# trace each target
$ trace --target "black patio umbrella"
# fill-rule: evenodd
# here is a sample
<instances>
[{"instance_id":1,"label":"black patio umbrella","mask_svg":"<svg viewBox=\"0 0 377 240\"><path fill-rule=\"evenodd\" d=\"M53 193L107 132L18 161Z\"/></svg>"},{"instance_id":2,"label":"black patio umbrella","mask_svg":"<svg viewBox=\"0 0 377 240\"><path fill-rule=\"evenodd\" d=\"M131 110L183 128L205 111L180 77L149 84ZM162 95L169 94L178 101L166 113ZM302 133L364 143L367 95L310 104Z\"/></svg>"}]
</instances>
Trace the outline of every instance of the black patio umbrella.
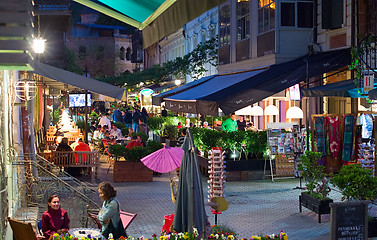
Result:
<instances>
[{"instance_id":1,"label":"black patio umbrella","mask_svg":"<svg viewBox=\"0 0 377 240\"><path fill-rule=\"evenodd\" d=\"M193 228L197 229L199 233L205 232L206 216L204 205L203 190L202 186L201 175L198 164L197 156L195 151L195 147L191 130L188 129L186 137L182 146L184 152L181 164L179 180L178 186L176 208L174 220L174 229L179 232L193 232Z\"/></svg>"}]
</instances>

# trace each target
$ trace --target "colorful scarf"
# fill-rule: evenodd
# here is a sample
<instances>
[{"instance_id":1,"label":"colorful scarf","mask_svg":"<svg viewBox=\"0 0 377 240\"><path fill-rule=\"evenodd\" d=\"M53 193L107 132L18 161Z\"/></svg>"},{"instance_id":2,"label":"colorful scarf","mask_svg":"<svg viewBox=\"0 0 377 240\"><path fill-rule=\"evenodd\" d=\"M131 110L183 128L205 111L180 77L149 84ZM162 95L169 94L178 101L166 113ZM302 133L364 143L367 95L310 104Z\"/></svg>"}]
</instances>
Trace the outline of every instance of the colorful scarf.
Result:
<instances>
[{"instance_id":1,"label":"colorful scarf","mask_svg":"<svg viewBox=\"0 0 377 240\"><path fill-rule=\"evenodd\" d=\"M317 152L321 152L322 154L322 158L319 164L323 165L325 164L326 154L326 147L325 143L326 143L325 135L326 137L325 132L324 117L315 117L315 128L316 132L315 132L317 144Z\"/></svg>"},{"instance_id":2,"label":"colorful scarf","mask_svg":"<svg viewBox=\"0 0 377 240\"><path fill-rule=\"evenodd\" d=\"M327 117L328 130L329 146L330 153L336 160L340 151L339 134L338 135L339 124L339 120L338 116L334 116L336 117Z\"/></svg>"},{"instance_id":3,"label":"colorful scarf","mask_svg":"<svg viewBox=\"0 0 377 240\"><path fill-rule=\"evenodd\" d=\"M343 146L342 159L344 162L348 162L351 161L352 152L353 146L353 134L354 120L354 116L344 116L344 133Z\"/></svg>"}]
</instances>

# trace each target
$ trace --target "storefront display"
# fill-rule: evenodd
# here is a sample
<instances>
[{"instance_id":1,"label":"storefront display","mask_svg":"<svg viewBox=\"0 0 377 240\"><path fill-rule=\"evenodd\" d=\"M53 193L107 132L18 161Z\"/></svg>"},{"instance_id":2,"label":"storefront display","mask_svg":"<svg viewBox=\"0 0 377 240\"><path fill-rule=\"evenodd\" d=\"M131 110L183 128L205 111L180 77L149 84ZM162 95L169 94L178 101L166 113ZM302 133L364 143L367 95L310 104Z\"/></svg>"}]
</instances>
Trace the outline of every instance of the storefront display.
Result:
<instances>
[{"instance_id":1,"label":"storefront display","mask_svg":"<svg viewBox=\"0 0 377 240\"><path fill-rule=\"evenodd\" d=\"M292 123L283 123L279 125L275 124L270 126L267 130L268 143L270 152L270 164L272 181L276 176L280 177L292 176L298 176L297 164L299 160L299 156L305 151L305 131L300 131L299 125Z\"/></svg>"}]
</instances>

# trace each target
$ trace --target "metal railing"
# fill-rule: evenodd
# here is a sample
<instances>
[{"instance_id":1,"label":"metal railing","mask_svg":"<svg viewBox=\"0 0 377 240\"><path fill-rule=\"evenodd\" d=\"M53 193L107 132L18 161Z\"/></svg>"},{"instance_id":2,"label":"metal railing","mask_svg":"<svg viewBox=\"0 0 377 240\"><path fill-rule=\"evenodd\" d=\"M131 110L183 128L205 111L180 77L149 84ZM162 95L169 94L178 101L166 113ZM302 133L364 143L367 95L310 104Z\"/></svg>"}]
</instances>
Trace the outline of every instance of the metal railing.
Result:
<instances>
[{"instance_id":1,"label":"metal railing","mask_svg":"<svg viewBox=\"0 0 377 240\"><path fill-rule=\"evenodd\" d=\"M70 227L84 227L87 222L87 204L93 209L99 209L100 207L97 203L99 199L97 193L86 184L80 181L54 165L39 155L24 155L22 156L17 156L12 159L13 174L17 177L17 190L19 199L14 199L14 201L19 201L21 207L39 207L39 214L38 218L40 219L41 215L47 208L47 199L54 194L58 195L62 206L67 211L71 221Z\"/></svg>"}]
</instances>

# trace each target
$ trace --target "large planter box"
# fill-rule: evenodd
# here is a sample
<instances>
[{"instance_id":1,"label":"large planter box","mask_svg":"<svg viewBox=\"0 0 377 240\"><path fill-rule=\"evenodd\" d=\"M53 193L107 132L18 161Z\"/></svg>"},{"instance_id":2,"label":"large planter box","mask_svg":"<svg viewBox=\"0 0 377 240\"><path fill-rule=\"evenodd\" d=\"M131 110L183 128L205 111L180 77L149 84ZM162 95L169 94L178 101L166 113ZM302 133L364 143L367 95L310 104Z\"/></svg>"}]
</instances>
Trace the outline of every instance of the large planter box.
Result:
<instances>
[{"instance_id":1,"label":"large planter box","mask_svg":"<svg viewBox=\"0 0 377 240\"><path fill-rule=\"evenodd\" d=\"M153 180L153 171L147 168L143 163L139 162L115 161L113 171L113 181L116 182L152 182Z\"/></svg>"},{"instance_id":2,"label":"large planter box","mask_svg":"<svg viewBox=\"0 0 377 240\"><path fill-rule=\"evenodd\" d=\"M373 219L368 220L368 236L369 238L373 237L377 237L377 218L373 218Z\"/></svg>"},{"instance_id":3,"label":"large planter box","mask_svg":"<svg viewBox=\"0 0 377 240\"><path fill-rule=\"evenodd\" d=\"M303 206L312 211L318 214L318 222L321 223L321 215L324 214L330 214L330 208L329 204L333 202L333 200L331 199L326 199L322 200L314 197L306 193L301 193L301 196L299 196L299 209L301 213L302 211L302 206Z\"/></svg>"}]
</instances>

